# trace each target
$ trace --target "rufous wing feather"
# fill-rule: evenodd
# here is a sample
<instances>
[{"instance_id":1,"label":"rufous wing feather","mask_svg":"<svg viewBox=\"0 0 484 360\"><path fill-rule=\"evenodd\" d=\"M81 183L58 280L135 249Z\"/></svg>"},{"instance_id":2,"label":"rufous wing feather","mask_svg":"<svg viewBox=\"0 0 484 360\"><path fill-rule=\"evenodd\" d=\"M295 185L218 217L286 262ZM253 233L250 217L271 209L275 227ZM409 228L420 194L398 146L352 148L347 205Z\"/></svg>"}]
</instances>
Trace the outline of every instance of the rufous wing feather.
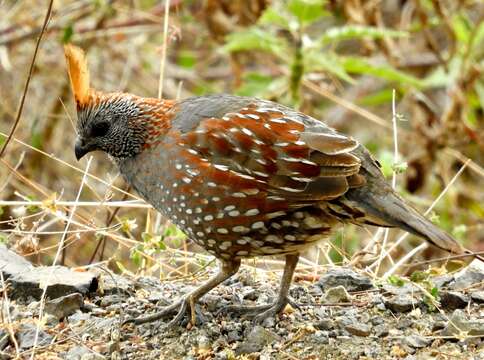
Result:
<instances>
[{"instance_id":1,"label":"rufous wing feather","mask_svg":"<svg viewBox=\"0 0 484 360\"><path fill-rule=\"evenodd\" d=\"M83 50L76 46L70 44L64 45L64 50L68 67L68 71L73 92L78 107L81 107L89 102L90 88L89 72L85 55Z\"/></svg>"}]
</instances>

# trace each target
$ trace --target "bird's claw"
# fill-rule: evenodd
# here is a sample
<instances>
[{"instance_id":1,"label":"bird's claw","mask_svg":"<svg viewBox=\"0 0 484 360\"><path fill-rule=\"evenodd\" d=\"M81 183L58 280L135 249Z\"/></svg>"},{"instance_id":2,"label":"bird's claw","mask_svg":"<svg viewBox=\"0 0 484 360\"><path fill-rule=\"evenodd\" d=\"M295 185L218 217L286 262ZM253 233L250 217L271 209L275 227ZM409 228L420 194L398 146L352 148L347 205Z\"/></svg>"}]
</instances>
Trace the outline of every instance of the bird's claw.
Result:
<instances>
[{"instance_id":1,"label":"bird's claw","mask_svg":"<svg viewBox=\"0 0 484 360\"><path fill-rule=\"evenodd\" d=\"M164 319L175 314L176 314L174 318L166 325L166 328L171 328L180 325L182 321L185 314L190 310L190 319L193 325L195 322L195 314L194 303L191 297L188 296L179 300L160 311L150 315L136 318L129 319L124 321L123 324L133 323L135 325L139 325L156 321L162 319Z\"/></svg>"},{"instance_id":2,"label":"bird's claw","mask_svg":"<svg viewBox=\"0 0 484 360\"><path fill-rule=\"evenodd\" d=\"M261 324L266 318L274 317L282 312L287 304L289 304L293 307L296 308L300 307L291 299L287 298L283 298L281 299L277 299L274 303L270 304L253 306L237 305L230 305L223 308L217 312L217 316L222 313L229 313L231 312L239 314L244 314L252 318L255 324Z\"/></svg>"}]
</instances>

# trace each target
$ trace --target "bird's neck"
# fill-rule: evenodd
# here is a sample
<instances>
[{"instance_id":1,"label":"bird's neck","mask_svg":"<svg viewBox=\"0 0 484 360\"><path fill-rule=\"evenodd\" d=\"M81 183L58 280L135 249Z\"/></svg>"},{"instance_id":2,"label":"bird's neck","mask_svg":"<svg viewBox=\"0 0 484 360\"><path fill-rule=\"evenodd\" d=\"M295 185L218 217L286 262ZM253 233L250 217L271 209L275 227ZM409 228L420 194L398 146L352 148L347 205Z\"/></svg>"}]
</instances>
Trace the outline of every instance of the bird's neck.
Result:
<instances>
[{"instance_id":1,"label":"bird's neck","mask_svg":"<svg viewBox=\"0 0 484 360\"><path fill-rule=\"evenodd\" d=\"M153 147L160 143L165 135L171 127L171 121L175 114L176 101L170 100L151 98L145 98L137 97L136 101L140 110L140 114L133 120L144 129L144 144L143 148L145 149Z\"/></svg>"}]
</instances>

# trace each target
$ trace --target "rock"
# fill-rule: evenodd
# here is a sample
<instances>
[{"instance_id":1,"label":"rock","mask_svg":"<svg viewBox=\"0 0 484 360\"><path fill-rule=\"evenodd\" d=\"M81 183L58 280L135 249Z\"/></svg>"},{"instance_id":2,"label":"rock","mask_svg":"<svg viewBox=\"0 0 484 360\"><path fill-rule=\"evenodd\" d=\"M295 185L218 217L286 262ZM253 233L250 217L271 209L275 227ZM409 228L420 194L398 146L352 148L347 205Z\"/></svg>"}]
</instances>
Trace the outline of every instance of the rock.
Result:
<instances>
[{"instance_id":1,"label":"rock","mask_svg":"<svg viewBox=\"0 0 484 360\"><path fill-rule=\"evenodd\" d=\"M22 324L18 330L16 334L17 341L21 349L28 349L33 347L35 339L36 330L36 326L29 324ZM47 345L51 343L53 339L53 337L42 330L40 330L38 335L37 344L39 346Z\"/></svg>"},{"instance_id":2,"label":"rock","mask_svg":"<svg viewBox=\"0 0 484 360\"><path fill-rule=\"evenodd\" d=\"M474 302L479 303L484 303L484 291L480 290L482 291L476 291L472 293L471 294L471 298Z\"/></svg>"},{"instance_id":3,"label":"rock","mask_svg":"<svg viewBox=\"0 0 484 360\"><path fill-rule=\"evenodd\" d=\"M411 335L409 336L404 338L404 340L405 344L413 348L423 348L428 346L431 342L431 340L418 335Z\"/></svg>"},{"instance_id":4,"label":"rock","mask_svg":"<svg viewBox=\"0 0 484 360\"><path fill-rule=\"evenodd\" d=\"M8 280L12 289L9 295L12 299L28 299L32 297L38 300L42 294L42 288L49 280L49 283L46 294L48 298L54 299L72 293L80 293L84 295L96 291L98 282L94 274L87 272L77 272L62 266L55 266L53 267L36 267L29 270L11 275Z\"/></svg>"},{"instance_id":5,"label":"rock","mask_svg":"<svg viewBox=\"0 0 484 360\"><path fill-rule=\"evenodd\" d=\"M419 287L412 283L408 282L401 286L397 286L390 284L385 284L383 285L383 289L384 291L394 295L417 295L421 293L421 291Z\"/></svg>"},{"instance_id":6,"label":"rock","mask_svg":"<svg viewBox=\"0 0 484 360\"><path fill-rule=\"evenodd\" d=\"M334 321L330 319L323 319L313 325L316 329L323 330L327 331L333 329L335 325Z\"/></svg>"},{"instance_id":7,"label":"rock","mask_svg":"<svg viewBox=\"0 0 484 360\"><path fill-rule=\"evenodd\" d=\"M8 249L5 245L0 243L0 270L2 273L5 280L6 280L13 275L21 273L30 271L34 268L32 264L21 256L14 252Z\"/></svg>"},{"instance_id":8,"label":"rock","mask_svg":"<svg viewBox=\"0 0 484 360\"><path fill-rule=\"evenodd\" d=\"M433 322L431 330L433 332L444 329L446 326L446 322L441 320L438 320Z\"/></svg>"},{"instance_id":9,"label":"rock","mask_svg":"<svg viewBox=\"0 0 484 360\"><path fill-rule=\"evenodd\" d=\"M59 320L71 315L81 308L83 304L83 296L78 293L71 294L47 301L45 305L45 311L50 314L54 315Z\"/></svg>"},{"instance_id":10,"label":"rock","mask_svg":"<svg viewBox=\"0 0 484 360\"><path fill-rule=\"evenodd\" d=\"M83 356L88 355L91 353L90 349L84 346L76 346L72 348L65 354L65 360L83 360Z\"/></svg>"},{"instance_id":11,"label":"rock","mask_svg":"<svg viewBox=\"0 0 484 360\"><path fill-rule=\"evenodd\" d=\"M378 324L380 325L376 325L373 329L374 330L374 334L378 337L386 337L389 333L388 327L384 324Z\"/></svg>"},{"instance_id":12,"label":"rock","mask_svg":"<svg viewBox=\"0 0 484 360\"><path fill-rule=\"evenodd\" d=\"M89 320L91 317L92 316L88 313L84 313L80 311L78 311L68 317L69 324L70 323L74 325L82 321L83 322Z\"/></svg>"},{"instance_id":13,"label":"rock","mask_svg":"<svg viewBox=\"0 0 484 360\"><path fill-rule=\"evenodd\" d=\"M133 285L129 280L119 275L110 273L111 274L107 274L103 273L98 276L99 284L98 288L98 292L103 295L112 295L110 294L122 295L133 296L135 292Z\"/></svg>"},{"instance_id":14,"label":"rock","mask_svg":"<svg viewBox=\"0 0 484 360\"><path fill-rule=\"evenodd\" d=\"M466 316L464 311L457 309L452 314L446 327L442 332L442 336L454 336L458 337L461 333L467 333L467 335L476 336L484 336L484 320L479 319L473 320L468 320Z\"/></svg>"},{"instance_id":15,"label":"rock","mask_svg":"<svg viewBox=\"0 0 484 360\"><path fill-rule=\"evenodd\" d=\"M368 325L364 323L351 323L353 324L346 325L345 330L354 335L357 336L365 337L369 335L371 331L371 327Z\"/></svg>"},{"instance_id":16,"label":"rock","mask_svg":"<svg viewBox=\"0 0 484 360\"><path fill-rule=\"evenodd\" d=\"M104 308L110 306L114 304L122 303L124 300L124 298L117 294L113 294L111 295L106 295L102 297L99 305ZM158 297L156 295L158 294L150 294L150 296L148 299L149 302L155 303L159 301ZM153 299L156 298L156 300Z\"/></svg>"},{"instance_id":17,"label":"rock","mask_svg":"<svg viewBox=\"0 0 484 360\"><path fill-rule=\"evenodd\" d=\"M370 278L366 276L359 274L348 268L337 267L329 270L319 279L316 285L323 289L323 290L338 286L343 286L346 290L350 292L355 291L362 291L370 289L374 287Z\"/></svg>"},{"instance_id":18,"label":"rock","mask_svg":"<svg viewBox=\"0 0 484 360\"><path fill-rule=\"evenodd\" d=\"M431 280L435 287L436 287L439 289L441 289L448 286L449 285L454 281L454 276L451 274L443 274L445 275L441 275L433 277L432 278Z\"/></svg>"},{"instance_id":19,"label":"rock","mask_svg":"<svg viewBox=\"0 0 484 360\"><path fill-rule=\"evenodd\" d=\"M453 310L463 308L467 306L469 302L469 297L459 292L453 291L440 291L440 303L444 309Z\"/></svg>"},{"instance_id":20,"label":"rock","mask_svg":"<svg viewBox=\"0 0 484 360\"><path fill-rule=\"evenodd\" d=\"M475 259L471 264L457 273L454 277L454 281L449 287L454 290L460 290L469 288L476 284L482 283L484 280L484 263L477 259Z\"/></svg>"},{"instance_id":21,"label":"rock","mask_svg":"<svg viewBox=\"0 0 484 360\"><path fill-rule=\"evenodd\" d=\"M255 326L248 335L246 340L239 345L236 349L236 355L248 354L261 351L265 346L273 342L280 340L280 337L271 331L266 329L261 326Z\"/></svg>"},{"instance_id":22,"label":"rock","mask_svg":"<svg viewBox=\"0 0 484 360\"><path fill-rule=\"evenodd\" d=\"M96 276L88 272L76 272L66 267L60 266L51 267L47 266L35 267L29 262L19 255L14 252L7 249L5 245L0 244L0 269L4 277L11 286L11 290L8 295L12 299L21 299L26 300L30 298L40 299L42 292L42 288L50 276L50 284L47 290L47 297L54 299L71 293L78 292L85 294L96 291L97 287L97 280Z\"/></svg>"},{"instance_id":23,"label":"rock","mask_svg":"<svg viewBox=\"0 0 484 360\"><path fill-rule=\"evenodd\" d=\"M349 302L351 301L351 297L345 288L345 287L341 286L338 286L330 288L325 292L325 302L328 303L336 303Z\"/></svg>"},{"instance_id":24,"label":"rock","mask_svg":"<svg viewBox=\"0 0 484 360\"><path fill-rule=\"evenodd\" d=\"M413 296L404 294L402 295L397 295L387 299L385 299L385 307L389 309L394 312L406 312L411 310L416 307L418 307L422 304L422 300L416 300Z\"/></svg>"}]
</instances>

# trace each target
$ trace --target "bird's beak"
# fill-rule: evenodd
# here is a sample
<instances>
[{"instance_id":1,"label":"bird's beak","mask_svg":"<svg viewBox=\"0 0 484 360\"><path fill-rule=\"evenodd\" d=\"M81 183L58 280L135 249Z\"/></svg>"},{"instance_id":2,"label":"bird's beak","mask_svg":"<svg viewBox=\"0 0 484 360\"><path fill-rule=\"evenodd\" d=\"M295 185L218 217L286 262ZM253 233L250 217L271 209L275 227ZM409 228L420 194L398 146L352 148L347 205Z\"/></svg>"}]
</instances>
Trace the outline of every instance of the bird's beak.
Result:
<instances>
[{"instance_id":1,"label":"bird's beak","mask_svg":"<svg viewBox=\"0 0 484 360\"><path fill-rule=\"evenodd\" d=\"M76 158L78 161L85 155L89 152L89 150L81 139L77 139L76 143L75 144L75 154Z\"/></svg>"}]
</instances>

